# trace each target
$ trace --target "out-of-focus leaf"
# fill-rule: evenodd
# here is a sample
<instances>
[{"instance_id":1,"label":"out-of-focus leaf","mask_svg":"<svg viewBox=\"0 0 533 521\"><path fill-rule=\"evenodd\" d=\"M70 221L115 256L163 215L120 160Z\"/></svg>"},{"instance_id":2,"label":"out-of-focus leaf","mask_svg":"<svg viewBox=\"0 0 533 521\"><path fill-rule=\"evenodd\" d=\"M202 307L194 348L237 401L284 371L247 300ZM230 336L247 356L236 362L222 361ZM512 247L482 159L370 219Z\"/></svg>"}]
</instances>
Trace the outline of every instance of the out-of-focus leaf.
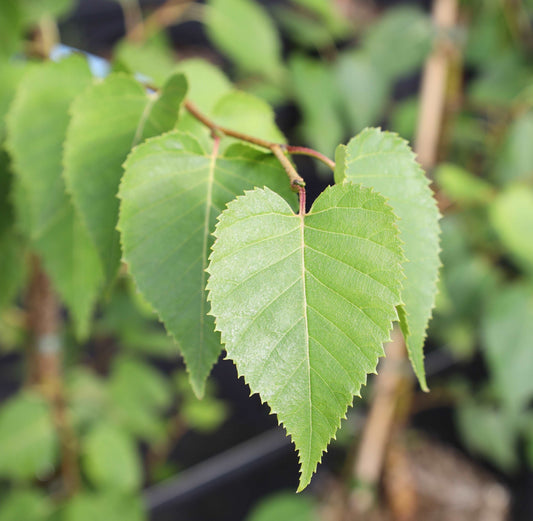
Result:
<instances>
[{"instance_id":1,"label":"out-of-focus leaf","mask_svg":"<svg viewBox=\"0 0 533 521\"><path fill-rule=\"evenodd\" d=\"M504 470L509 471L513 470L518 464L515 447L516 441L516 427L503 411L471 403L467 403L458 407L456 411L456 418L462 438L471 451L486 458Z\"/></svg>"},{"instance_id":2,"label":"out-of-focus leaf","mask_svg":"<svg viewBox=\"0 0 533 521\"><path fill-rule=\"evenodd\" d=\"M452 201L457 203L462 206L479 205L487 205L495 195L495 189L486 181L479 177L475 176L460 166L449 163L441 163L434 172L434 176L443 193Z\"/></svg>"},{"instance_id":3,"label":"out-of-focus leaf","mask_svg":"<svg viewBox=\"0 0 533 521\"><path fill-rule=\"evenodd\" d=\"M465 51L465 56L468 63L473 65L482 66L490 65L492 60L506 51L510 45L508 28L505 14L503 11L504 5L498 2L479 2L477 6L473 8L475 13L471 18L468 26L467 43Z\"/></svg>"},{"instance_id":4,"label":"out-of-focus leaf","mask_svg":"<svg viewBox=\"0 0 533 521\"><path fill-rule=\"evenodd\" d=\"M501 288L489 301L483 318L482 329L483 346L494 383L494 388L508 409L519 410L526 405L533 396L533 380L531 376L531 363L533 348L533 287L529 284L522 283Z\"/></svg>"},{"instance_id":5,"label":"out-of-focus leaf","mask_svg":"<svg viewBox=\"0 0 533 521\"><path fill-rule=\"evenodd\" d=\"M302 113L303 119L301 126L301 132L305 140L314 148L328 155L333 155L336 147L343 137L343 128L339 114L338 101L338 92L335 77L329 65L318 60L296 55L291 58L289 64L295 99Z\"/></svg>"},{"instance_id":6,"label":"out-of-focus leaf","mask_svg":"<svg viewBox=\"0 0 533 521\"><path fill-rule=\"evenodd\" d=\"M256 505L246 519L246 521L283 521L287 520L294 521L319 521L318 515L315 511L315 506L311 498L301 495L296 495L284 492L266 498Z\"/></svg>"},{"instance_id":7,"label":"out-of-focus leaf","mask_svg":"<svg viewBox=\"0 0 533 521\"><path fill-rule=\"evenodd\" d=\"M51 472L56 461L58 444L54 425L48 403L39 396L27 392L18 395L4 403L0 411L0 445L2 449L0 453L0 475L4 477L17 480L34 479L38 474Z\"/></svg>"},{"instance_id":8,"label":"out-of-focus leaf","mask_svg":"<svg viewBox=\"0 0 533 521\"><path fill-rule=\"evenodd\" d=\"M490 61L482 72L480 76L471 83L468 88L468 94L471 102L492 109L495 105L501 107L506 107L512 104L523 90L530 86L533 79L533 71L531 71L524 59L518 54L509 51L509 53L498 57L491 57Z\"/></svg>"},{"instance_id":9,"label":"out-of-focus leaf","mask_svg":"<svg viewBox=\"0 0 533 521\"><path fill-rule=\"evenodd\" d=\"M102 280L102 271L97 252L66 191L63 176L63 145L69 121L69 107L72 101L91 81L91 76L86 60L75 54L59 62L47 62L29 70L21 81L7 118L8 139L7 147L13 159L13 171L17 177L18 197L15 197L17 219L22 219L37 252L42 258L44 267L57 291L73 317L78 337L82 338L87 335L93 309Z\"/></svg>"},{"instance_id":10,"label":"out-of-focus leaf","mask_svg":"<svg viewBox=\"0 0 533 521\"><path fill-rule=\"evenodd\" d=\"M503 149L499 154L495 174L496 180L502 184L514 181L533 181L533 137L533 111L531 110L514 120L508 129Z\"/></svg>"},{"instance_id":11,"label":"out-of-focus leaf","mask_svg":"<svg viewBox=\"0 0 533 521\"><path fill-rule=\"evenodd\" d=\"M2 499L0 507L0 521L47 521L54 508L50 499L43 493L35 489L15 489L6 494Z\"/></svg>"},{"instance_id":12,"label":"out-of-focus leaf","mask_svg":"<svg viewBox=\"0 0 533 521\"><path fill-rule=\"evenodd\" d=\"M119 211L118 188L123 172L122 166L133 146L147 138L171 130L177 120L180 107L187 91L187 82L181 73L169 77L159 94L148 94L145 88L132 78L123 74L115 74L107 77L101 82L93 84L75 99L70 108L71 118L67 131L64 146L64 178L74 204L97 250L108 282L112 281L119 266L121 253L119 233L116 229Z\"/></svg>"},{"instance_id":13,"label":"out-of-focus leaf","mask_svg":"<svg viewBox=\"0 0 533 521\"><path fill-rule=\"evenodd\" d=\"M263 7L254 0L209 0L205 21L207 33L216 46L235 62L237 66L247 72L262 74L275 80L279 79L282 71L280 57L281 44L275 25Z\"/></svg>"},{"instance_id":14,"label":"out-of-focus leaf","mask_svg":"<svg viewBox=\"0 0 533 521\"><path fill-rule=\"evenodd\" d=\"M393 80L411 73L422 65L431 48L433 30L430 18L424 12L417 8L409 6L403 6L389 9L378 21L368 28L363 41L363 49L368 53L373 64L383 75Z\"/></svg>"},{"instance_id":15,"label":"out-of-focus leaf","mask_svg":"<svg viewBox=\"0 0 533 521\"><path fill-rule=\"evenodd\" d=\"M161 86L169 76L176 69L176 63L168 39L164 33L156 33L147 40L139 43L125 39L121 40L115 49L114 60L126 68L133 73L138 73L145 77L156 85Z\"/></svg>"},{"instance_id":16,"label":"out-of-focus leaf","mask_svg":"<svg viewBox=\"0 0 533 521\"><path fill-rule=\"evenodd\" d=\"M95 422L101 418L104 413L107 401L107 395L104 381L91 370L83 367L76 367L67 372L66 378L66 394L68 398L68 404L70 413L74 423L78 428L82 429Z\"/></svg>"},{"instance_id":17,"label":"out-of-focus leaf","mask_svg":"<svg viewBox=\"0 0 533 521\"><path fill-rule=\"evenodd\" d=\"M115 361L109 384L109 391L113 406L113 413L120 424L133 433L145 438L152 439L156 438L161 434L159 416L169 406L172 399L171 389L169 383L161 374L146 363L131 358L121 357Z\"/></svg>"},{"instance_id":18,"label":"out-of-focus leaf","mask_svg":"<svg viewBox=\"0 0 533 521\"><path fill-rule=\"evenodd\" d=\"M188 426L197 431L204 432L211 432L218 428L227 416L227 407L224 402L205 397L201 400L194 398L184 403L180 411L184 418Z\"/></svg>"},{"instance_id":19,"label":"out-of-focus leaf","mask_svg":"<svg viewBox=\"0 0 533 521\"><path fill-rule=\"evenodd\" d=\"M177 70L185 74L189 88L188 98L197 105L199 109L206 113L210 113L217 102L222 96L233 90L231 83L220 69L205 60L199 59L189 59L178 63Z\"/></svg>"},{"instance_id":20,"label":"out-of-focus leaf","mask_svg":"<svg viewBox=\"0 0 533 521\"><path fill-rule=\"evenodd\" d=\"M23 242L15 228L14 217L9 198L11 186L11 174L9 171L9 159L6 153L0 147L0 260L0 309L10 302L11 300L21 288L25 275L25 264L24 260L25 254Z\"/></svg>"},{"instance_id":21,"label":"out-of-focus leaf","mask_svg":"<svg viewBox=\"0 0 533 521\"><path fill-rule=\"evenodd\" d=\"M92 493L85 492L76 495L67 504L63 512L62 521L93 521L97 520L108 521L147 521L147 516L139 495L118 495L112 492Z\"/></svg>"},{"instance_id":22,"label":"out-of-focus leaf","mask_svg":"<svg viewBox=\"0 0 533 521\"><path fill-rule=\"evenodd\" d=\"M346 115L349 123L349 132L351 136L364 128L378 123L384 111L389 94L390 87L389 83L367 55L361 52L350 52L341 55L336 65L336 79L341 96L341 101L343 109L342 113Z\"/></svg>"},{"instance_id":23,"label":"out-of-focus leaf","mask_svg":"<svg viewBox=\"0 0 533 521\"><path fill-rule=\"evenodd\" d=\"M23 14L25 23L30 26L40 21L43 16L49 16L53 18L58 18L68 13L72 8L74 4L74 0L18 0Z\"/></svg>"},{"instance_id":24,"label":"out-of-focus leaf","mask_svg":"<svg viewBox=\"0 0 533 521\"><path fill-rule=\"evenodd\" d=\"M533 192L529 186L518 185L511 185L497 196L489 208L491 222L504 246L518 263L532 274L533 272Z\"/></svg>"},{"instance_id":25,"label":"out-of-focus leaf","mask_svg":"<svg viewBox=\"0 0 533 521\"><path fill-rule=\"evenodd\" d=\"M214 107L211 114L217 124L260 138L279 143L285 143L286 139L275 123L275 116L271 107L263 100L245 92L239 91L233 91L221 97ZM236 141L240 143L240 140L227 139L228 142Z\"/></svg>"},{"instance_id":26,"label":"out-of-focus leaf","mask_svg":"<svg viewBox=\"0 0 533 521\"><path fill-rule=\"evenodd\" d=\"M396 103L392 109L389 119L388 129L397 133L401 136L410 141L413 140L416 132L419 110L419 101L417 97L411 97Z\"/></svg>"},{"instance_id":27,"label":"out-of-focus leaf","mask_svg":"<svg viewBox=\"0 0 533 521\"><path fill-rule=\"evenodd\" d=\"M140 487L142 480L142 467L137 447L130 435L114 425L109 423L100 422L88 434L83 441L82 449L83 457L83 467L88 478L95 487L107 491L113 491L123 493L134 492Z\"/></svg>"},{"instance_id":28,"label":"out-of-focus leaf","mask_svg":"<svg viewBox=\"0 0 533 521\"><path fill-rule=\"evenodd\" d=\"M0 3L0 56L2 59L9 56L18 51L22 44L23 14L21 7L21 2L18 0L3 0ZM3 72L4 66L3 63L0 67L1 72ZM4 78L3 73L0 77ZM3 86L0 86L1 92ZM0 96L0 104L1 102L1 94Z\"/></svg>"}]
</instances>

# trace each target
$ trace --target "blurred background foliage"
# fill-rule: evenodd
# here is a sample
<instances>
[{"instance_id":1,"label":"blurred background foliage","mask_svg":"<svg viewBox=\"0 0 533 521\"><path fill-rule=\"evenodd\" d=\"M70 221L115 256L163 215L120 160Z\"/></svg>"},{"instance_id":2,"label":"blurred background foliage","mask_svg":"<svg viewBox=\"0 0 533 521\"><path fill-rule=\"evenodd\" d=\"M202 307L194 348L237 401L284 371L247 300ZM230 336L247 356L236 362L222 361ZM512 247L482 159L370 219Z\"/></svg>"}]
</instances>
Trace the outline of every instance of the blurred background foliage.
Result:
<instances>
[{"instance_id":1,"label":"blurred background foliage","mask_svg":"<svg viewBox=\"0 0 533 521\"><path fill-rule=\"evenodd\" d=\"M69 498L58 486L58 477L70 463L62 460L53 408L42 389L32 384L24 292L29 275L24 223L14 219L9 158L3 147L6 115L20 79L38 57L38 46L47 37L106 59L90 58L94 74L103 76L110 70L137 74L157 87L176 69L186 72L195 104L219 123L265 138L310 146L332 157L336 146L367 126L378 125L414 140L418 118L418 87L423 64L441 35L432 23L428 2L395 2L304 0L261 2L256 0L148 1L1 0L0 5L0 417L0 521L82 521L95 519L140 521L149 517L139 491L181 471L173 454L192 430L206 435L196 443L208 443L228 418L239 428L223 389L224 379L216 378L201 402L193 396L175 346L147 304L140 299L125 271L101 303L89 340L79 343L68 319L62 339L66 414L70 416L78 473ZM533 1L465 0L460 5L460 22L447 37L454 44L455 56L446 87L447 107L439 150L439 164L429 173L442 210L442 263L440 293L428 337L428 369L432 394L420 398L423 408L453 416L453 421L438 420L428 426L424 415L413 414L427 431L457 445L513 485L533 468L533 94ZM248 521L317 520L316 498L283 493L250 509L246 506L216 519L241 519L247 509ZM333 179L321 168L304 159L296 161L314 194ZM349 417L336 441L342 452L353 444L356 421ZM208 132L186 113L177 125L201 137ZM275 490L283 479L274 472L268 490ZM444 358L445 369L430 365ZM167 519L183 519L177 511Z\"/></svg>"}]
</instances>

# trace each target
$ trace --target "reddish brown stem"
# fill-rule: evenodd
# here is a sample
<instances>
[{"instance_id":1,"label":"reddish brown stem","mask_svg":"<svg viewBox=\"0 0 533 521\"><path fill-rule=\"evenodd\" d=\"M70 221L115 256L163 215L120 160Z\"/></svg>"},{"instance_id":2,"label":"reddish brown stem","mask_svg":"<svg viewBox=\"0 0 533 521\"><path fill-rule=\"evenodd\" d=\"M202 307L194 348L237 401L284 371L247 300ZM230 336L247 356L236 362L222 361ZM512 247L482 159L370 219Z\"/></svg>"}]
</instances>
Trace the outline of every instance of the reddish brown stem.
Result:
<instances>
[{"instance_id":1,"label":"reddish brown stem","mask_svg":"<svg viewBox=\"0 0 533 521\"><path fill-rule=\"evenodd\" d=\"M323 154L315 150L306 147L290 145L286 145L285 148L289 154L294 155L304 155L316 158L325 164L333 170L335 169L335 162Z\"/></svg>"},{"instance_id":2,"label":"reddish brown stem","mask_svg":"<svg viewBox=\"0 0 533 521\"><path fill-rule=\"evenodd\" d=\"M306 191L304 187L300 186L298 186L299 192L299 214L300 216L304 216L306 212Z\"/></svg>"},{"instance_id":3,"label":"reddish brown stem","mask_svg":"<svg viewBox=\"0 0 533 521\"><path fill-rule=\"evenodd\" d=\"M184 106L189 113L208 128L212 131L213 135L224 135L238 139L270 150L278 159L286 171L290 179L293 186L305 186L304 180L296 171L292 164L286 156L286 153L293 154L306 155L317 159L323 162L328 166L334 170L336 163L319 152L309 148L282 144L276 143L253 136L221 126L217 124L203 113L190 101L186 99Z\"/></svg>"}]
</instances>

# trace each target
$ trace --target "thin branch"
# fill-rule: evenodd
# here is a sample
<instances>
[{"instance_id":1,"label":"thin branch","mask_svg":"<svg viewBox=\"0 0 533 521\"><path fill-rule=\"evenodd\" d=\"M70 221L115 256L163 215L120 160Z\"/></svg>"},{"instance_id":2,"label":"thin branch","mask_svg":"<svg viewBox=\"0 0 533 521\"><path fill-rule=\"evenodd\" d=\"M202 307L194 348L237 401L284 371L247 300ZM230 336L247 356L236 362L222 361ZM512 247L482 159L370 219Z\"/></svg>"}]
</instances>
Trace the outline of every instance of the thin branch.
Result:
<instances>
[{"instance_id":1,"label":"thin branch","mask_svg":"<svg viewBox=\"0 0 533 521\"><path fill-rule=\"evenodd\" d=\"M335 162L323 154L313 149L305 147L290 145L286 145L286 150L292 155L304 155L316 158L325 164L329 167L334 171L335 167Z\"/></svg>"},{"instance_id":2,"label":"thin branch","mask_svg":"<svg viewBox=\"0 0 533 521\"><path fill-rule=\"evenodd\" d=\"M292 187L305 187L305 182L301 176L298 173L288 158L283 151L280 145L272 144L269 148L276 157L285 170L290 180Z\"/></svg>"},{"instance_id":3,"label":"thin branch","mask_svg":"<svg viewBox=\"0 0 533 521\"><path fill-rule=\"evenodd\" d=\"M288 145L273 142L237 131L221 126L217 124L207 116L200 111L191 101L186 100L184 106L189 113L208 128L215 134L228 136L271 150L284 167L291 180L292 185L305 186L305 182L296 171L284 153L306 155L317 159L323 162L333 170L336 167L334 162L319 152L308 148Z\"/></svg>"}]
</instances>

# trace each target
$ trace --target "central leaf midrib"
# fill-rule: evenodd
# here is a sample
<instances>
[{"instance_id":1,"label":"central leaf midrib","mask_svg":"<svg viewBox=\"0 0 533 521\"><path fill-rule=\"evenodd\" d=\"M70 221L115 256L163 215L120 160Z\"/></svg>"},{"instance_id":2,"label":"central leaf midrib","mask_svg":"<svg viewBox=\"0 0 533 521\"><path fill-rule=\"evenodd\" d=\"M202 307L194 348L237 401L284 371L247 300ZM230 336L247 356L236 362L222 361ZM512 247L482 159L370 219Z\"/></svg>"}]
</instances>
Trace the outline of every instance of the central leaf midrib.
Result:
<instances>
[{"instance_id":1,"label":"central leaf midrib","mask_svg":"<svg viewBox=\"0 0 533 521\"><path fill-rule=\"evenodd\" d=\"M218 147L215 142L211 156L209 165L207 181L207 193L206 198L203 231L202 260L201 289L200 310L199 348L197 351L198 355L197 359L202 359L202 355L204 344L204 327L205 307L206 297L205 299L206 285L207 251L208 247L210 214L212 206L212 196L214 181L214 177L216 162L218 151Z\"/></svg>"},{"instance_id":2,"label":"central leaf midrib","mask_svg":"<svg viewBox=\"0 0 533 521\"><path fill-rule=\"evenodd\" d=\"M305 251L305 236L304 232L305 228L305 215L299 215L300 223L300 237L301 259L302 280L303 302L303 310L306 344L307 377L308 383L309 415L309 435L307 455L307 461L311 461L312 434L313 432L312 419L312 407L311 377L310 354L309 329L308 323L307 308L306 284Z\"/></svg>"}]
</instances>

